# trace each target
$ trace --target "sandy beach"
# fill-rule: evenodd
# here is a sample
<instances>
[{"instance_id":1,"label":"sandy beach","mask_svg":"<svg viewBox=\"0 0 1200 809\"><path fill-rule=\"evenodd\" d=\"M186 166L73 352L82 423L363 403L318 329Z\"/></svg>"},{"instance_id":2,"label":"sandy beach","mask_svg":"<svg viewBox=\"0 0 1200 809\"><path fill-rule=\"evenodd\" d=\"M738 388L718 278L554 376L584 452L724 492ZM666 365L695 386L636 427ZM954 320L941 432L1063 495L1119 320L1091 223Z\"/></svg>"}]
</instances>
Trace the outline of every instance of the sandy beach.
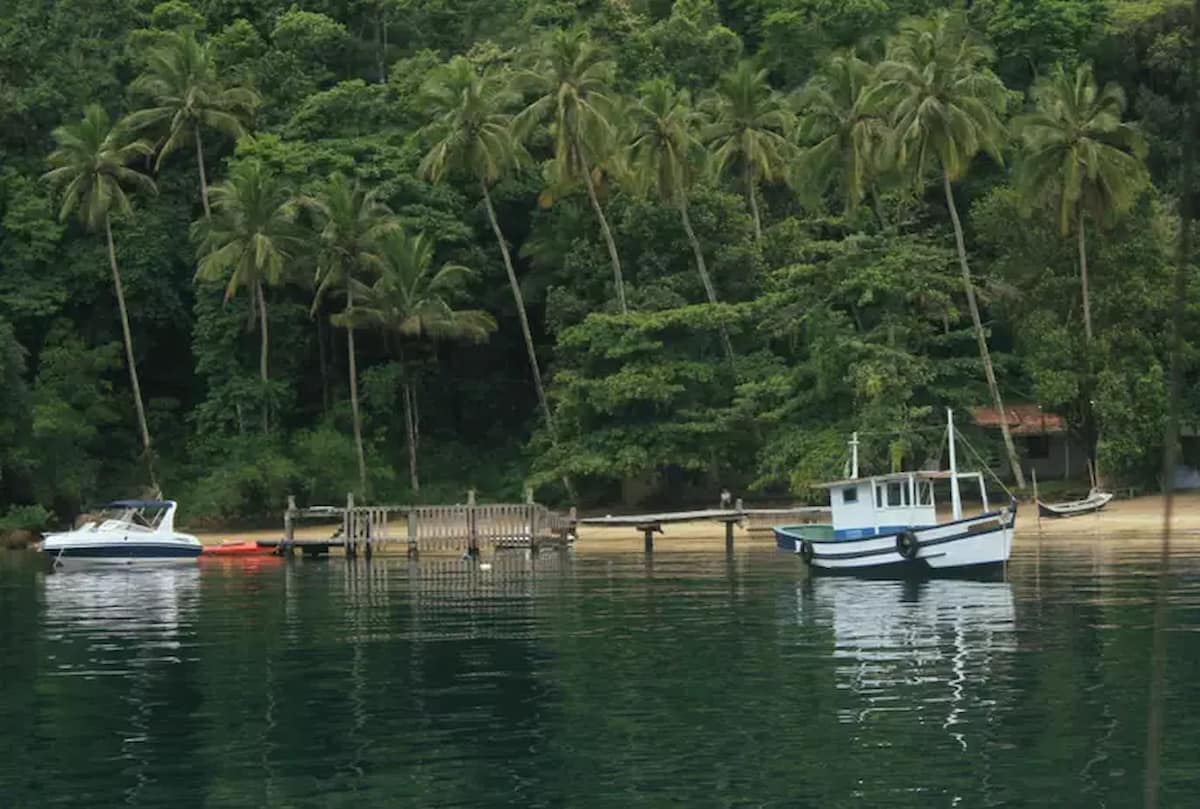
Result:
<instances>
[{"instance_id":1,"label":"sandy beach","mask_svg":"<svg viewBox=\"0 0 1200 809\"><path fill-rule=\"evenodd\" d=\"M1139 541L1153 542L1162 536L1165 499L1159 495L1115 501L1098 514L1062 519L1039 519L1032 504L1023 505L1018 519L1017 539L1035 536L1104 540L1114 535L1133 536ZM689 551L724 547L724 529L720 523L697 522L667 526L665 532L655 537L655 552ZM627 552L642 550L642 536L634 528L605 528L581 526L576 547L577 552ZM1200 493L1188 493L1175 496L1173 510L1172 531L1180 537L1200 540ZM282 535L281 529L227 532L215 531L197 533L204 544L217 544L228 541L276 540ZM774 539L769 531L750 532L739 528L735 534L735 546L770 547ZM297 528L296 536L306 538L327 537L334 531L335 525L306 525Z\"/></svg>"}]
</instances>

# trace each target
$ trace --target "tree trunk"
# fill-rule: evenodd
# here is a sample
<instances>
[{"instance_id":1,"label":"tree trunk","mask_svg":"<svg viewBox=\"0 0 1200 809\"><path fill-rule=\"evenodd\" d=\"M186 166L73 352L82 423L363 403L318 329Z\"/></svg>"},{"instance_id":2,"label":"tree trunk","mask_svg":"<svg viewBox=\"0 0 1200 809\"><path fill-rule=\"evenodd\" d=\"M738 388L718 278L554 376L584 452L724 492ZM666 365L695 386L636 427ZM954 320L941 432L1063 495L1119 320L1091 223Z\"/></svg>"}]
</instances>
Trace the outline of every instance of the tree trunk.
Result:
<instances>
[{"instance_id":1,"label":"tree trunk","mask_svg":"<svg viewBox=\"0 0 1200 809\"><path fill-rule=\"evenodd\" d=\"M323 318L318 317L316 321L319 365L319 370L321 382L323 415L328 416L331 402L329 379L329 370L327 366L327 354L325 332L325 323Z\"/></svg>"},{"instance_id":2,"label":"tree trunk","mask_svg":"<svg viewBox=\"0 0 1200 809\"><path fill-rule=\"evenodd\" d=\"M1018 488L1023 490L1025 486L1024 475L1016 452L1007 421L1007 415L996 378L981 319L966 254L964 237L948 174L943 170L943 182L946 199L954 229L963 283L988 386L998 415L1003 439L1011 469Z\"/></svg>"},{"instance_id":3,"label":"tree trunk","mask_svg":"<svg viewBox=\"0 0 1200 809\"><path fill-rule=\"evenodd\" d=\"M367 496L367 474L362 434L362 428L358 396L358 385L354 329L352 325L347 324L347 355L349 366L349 377L352 411L353 432L355 443L360 483L360 490L363 496ZM347 275L347 310L351 309L353 305L353 288Z\"/></svg>"},{"instance_id":4,"label":"tree trunk","mask_svg":"<svg viewBox=\"0 0 1200 809\"><path fill-rule=\"evenodd\" d=\"M762 226L760 213L756 195L756 183L751 169L747 168L745 175L746 190L750 209L752 214L754 224L756 241L761 241L762 237Z\"/></svg>"},{"instance_id":5,"label":"tree trunk","mask_svg":"<svg viewBox=\"0 0 1200 809\"><path fill-rule=\"evenodd\" d=\"M405 414L410 480L410 486L414 494L419 492L419 483L417 467L417 431L414 407L414 398L411 383L406 381L403 385L403 401Z\"/></svg>"},{"instance_id":6,"label":"tree trunk","mask_svg":"<svg viewBox=\"0 0 1200 809\"><path fill-rule=\"evenodd\" d=\"M262 414L264 434L269 432L269 394L267 387L269 380L268 368L269 346L269 327L265 295L262 283L258 281L254 287L259 309L260 331L261 342L260 347L260 375L263 386L263 409Z\"/></svg>"},{"instance_id":7,"label":"tree trunk","mask_svg":"<svg viewBox=\"0 0 1200 809\"><path fill-rule=\"evenodd\" d=\"M883 231L887 229L887 222L883 210L882 204L879 196L877 184L872 183L870 187L870 194L872 202L873 211L880 227Z\"/></svg>"},{"instance_id":8,"label":"tree trunk","mask_svg":"<svg viewBox=\"0 0 1200 809\"><path fill-rule=\"evenodd\" d=\"M157 491L159 486L156 474L151 439L149 432L132 343L132 339L122 282L117 262L110 218L106 214L105 221L106 239L115 292L117 300L130 379L135 401L136 413L151 485Z\"/></svg>"},{"instance_id":9,"label":"tree trunk","mask_svg":"<svg viewBox=\"0 0 1200 809\"><path fill-rule=\"evenodd\" d=\"M481 188L489 221L500 248L519 320L527 352L528 359L540 406L552 444L557 445L557 433L542 378L521 289L513 266L509 250L496 216L490 196L490 192L486 182L481 180Z\"/></svg>"},{"instance_id":10,"label":"tree trunk","mask_svg":"<svg viewBox=\"0 0 1200 809\"><path fill-rule=\"evenodd\" d=\"M581 157L584 179L590 202L599 220L603 237L605 241L613 269L618 303L622 314L628 314L628 307L626 301L622 270L617 248L606 217L599 201L588 163L584 155L582 144L576 142L576 149Z\"/></svg>"},{"instance_id":11,"label":"tree trunk","mask_svg":"<svg viewBox=\"0 0 1200 809\"><path fill-rule=\"evenodd\" d=\"M205 218L208 219L211 215L207 180L201 136L198 127L195 132L195 137L197 153L197 158L201 190L201 199Z\"/></svg>"},{"instance_id":12,"label":"tree trunk","mask_svg":"<svg viewBox=\"0 0 1200 809\"><path fill-rule=\"evenodd\" d=\"M678 194L678 205L684 229L695 257L697 269L704 287L707 298L710 304L717 304L718 300L714 286L709 275L701 246L692 226L690 219L686 192L681 190ZM723 323L719 326L722 343L728 360L732 367L735 363L731 342L726 328Z\"/></svg>"},{"instance_id":13,"label":"tree trunk","mask_svg":"<svg viewBox=\"0 0 1200 809\"><path fill-rule=\"evenodd\" d=\"M1093 337L1090 303L1089 280L1086 247L1086 240L1082 207L1078 214L1078 247L1080 266L1082 302L1085 336L1087 346L1090 350Z\"/></svg>"},{"instance_id":14,"label":"tree trunk","mask_svg":"<svg viewBox=\"0 0 1200 809\"><path fill-rule=\"evenodd\" d=\"M1101 486L1101 474L1098 451L1099 439L1099 431L1091 401L1092 386L1091 367L1092 360L1093 328L1091 315L1089 277L1087 259L1084 214L1081 206L1077 214L1078 243L1083 318L1085 330L1085 347L1088 369L1086 404L1088 424L1087 436L1090 443L1088 453L1092 461L1096 485Z\"/></svg>"},{"instance_id":15,"label":"tree trunk","mask_svg":"<svg viewBox=\"0 0 1200 809\"><path fill-rule=\"evenodd\" d=\"M377 66L378 76L378 83L383 84L386 80L385 57L386 42L385 13L384 3L380 1L376 21Z\"/></svg>"}]
</instances>

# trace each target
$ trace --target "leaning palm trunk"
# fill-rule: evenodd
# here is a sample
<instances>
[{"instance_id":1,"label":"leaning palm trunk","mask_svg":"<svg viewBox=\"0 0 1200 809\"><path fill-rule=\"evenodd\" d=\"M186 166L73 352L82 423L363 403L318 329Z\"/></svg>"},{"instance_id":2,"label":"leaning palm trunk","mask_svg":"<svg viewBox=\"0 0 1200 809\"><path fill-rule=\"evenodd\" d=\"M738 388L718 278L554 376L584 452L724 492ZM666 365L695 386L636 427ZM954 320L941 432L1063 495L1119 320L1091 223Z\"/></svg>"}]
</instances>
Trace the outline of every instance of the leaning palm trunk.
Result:
<instances>
[{"instance_id":1,"label":"leaning palm trunk","mask_svg":"<svg viewBox=\"0 0 1200 809\"><path fill-rule=\"evenodd\" d=\"M1093 329L1090 304L1089 274L1087 261L1086 240L1083 209L1079 209L1077 218L1078 238L1082 306L1089 371L1092 357ZM1099 438L1093 408L1088 404L1089 420L1092 428L1089 432L1088 439L1096 442L1089 447L1093 465L1094 484L1098 486L1102 485L1098 450ZM1088 396L1089 403L1092 397ZM1091 380L1089 372L1089 385Z\"/></svg>"},{"instance_id":2,"label":"leaning palm trunk","mask_svg":"<svg viewBox=\"0 0 1200 809\"><path fill-rule=\"evenodd\" d=\"M747 168L745 175L745 182L749 206L751 211L755 230L755 237L756 241L761 241L762 237L762 230L761 217L755 190L756 184L752 169Z\"/></svg>"},{"instance_id":3,"label":"leaning palm trunk","mask_svg":"<svg viewBox=\"0 0 1200 809\"><path fill-rule=\"evenodd\" d=\"M557 447L558 443L557 432L542 378L522 293L515 272L508 247L499 223L491 200L489 187L486 182L481 180L481 188L489 221L501 251L519 319L537 395L552 446ZM563 476L562 481L567 492L573 499L574 490L568 477Z\"/></svg>"},{"instance_id":4,"label":"leaning palm trunk","mask_svg":"<svg viewBox=\"0 0 1200 809\"><path fill-rule=\"evenodd\" d=\"M1092 322L1090 304L1089 279L1086 248L1086 241L1083 212L1081 208L1078 215L1078 246L1081 280L1082 307L1085 330L1085 338L1089 348L1093 338Z\"/></svg>"},{"instance_id":5,"label":"leaning palm trunk","mask_svg":"<svg viewBox=\"0 0 1200 809\"><path fill-rule=\"evenodd\" d=\"M403 399L405 414L410 480L410 486L414 494L419 493L419 483L417 461L417 446L418 438L414 391L411 382L406 381L403 385Z\"/></svg>"},{"instance_id":6,"label":"leaning palm trunk","mask_svg":"<svg viewBox=\"0 0 1200 809\"><path fill-rule=\"evenodd\" d=\"M708 272L702 248L691 224L686 193L681 191L678 195L678 207L680 212L682 223L695 257L697 269L710 304L718 304L718 299L715 290ZM723 322L719 328L724 349L731 366L735 364L734 356L731 342Z\"/></svg>"},{"instance_id":7,"label":"leaning palm trunk","mask_svg":"<svg viewBox=\"0 0 1200 809\"><path fill-rule=\"evenodd\" d=\"M157 492L158 487L151 441L142 397L133 348L131 333L121 278L117 262L110 218L105 215L105 227L108 251L119 312L132 390L134 395L136 412L151 485Z\"/></svg>"},{"instance_id":8,"label":"leaning palm trunk","mask_svg":"<svg viewBox=\"0 0 1200 809\"><path fill-rule=\"evenodd\" d=\"M260 375L263 386L263 406L262 417L264 434L269 432L269 394L267 390L267 386L269 379L268 368L269 346L269 328L267 310L263 285L258 281L255 285L255 294L258 304L260 327Z\"/></svg>"},{"instance_id":9,"label":"leaning palm trunk","mask_svg":"<svg viewBox=\"0 0 1200 809\"><path fill-rule=\"evenodd\" d=\"M360 483L360 490L363 496L367 496L367 474L363 441L362 436L362 427L358 396L357 370L354 329L353 324L347 324L347 347L353 428ZM351 310L353 306L353 288L347 278L347 309Z\"/></svg>"},{"instance_id":10,"label":"leaning palm trunk","mask_svg":"<svg viewBox=\"0 0 1200 809\"><path fill-rule=\"evenodd\" d=\"M517 279L508 248L494 210L487 183L480 181L487 214L493 231L501 251L517 312L540 407L544 417L552 444L557 445L557 433L542 378L522 293Z\"/></svg>"},{"instance_id":11,"label":"leaning palm trunk","mask_svg":"<svg viewBox=\"0 0 1200 809\"><path fill-rule=\"evenodd\" d=\"M628 307L626 301L622 269L615 241L597 194L591 172L581 144L577 142L576 149L581 158L583 176L589 199L599 221L613 269L618 302L622 314L628 314Z\"/></svg>"},{"instance_id":12,"label":"leaning palm trunk","mask_svg":"<svg viewBox=\"0 0 1200 809\"><path fill-rule=\"evenodd\" d=\"M201 135L197 128L195 134L198 167L201 190L201 197L204 214L206 219L211 218L208 188Z\"/></svg>"},{"instance_id":13,"label":"leaning palm trunk","mask_svg":"<svg viewBox=\"0 0 1200 809\"><path fill-rule=\"evenodd\" d=\"M1019 489L1024 489L1025 484L1024 477L1007 422L1007 415L996 378L980 315L968 264L961 222L957 210L949 177L947 173L943 171L944 190L954 229L961 271L968 304L988 386L998 415L1003 439L1013 475Z\"/></svg>"}]
</instances>

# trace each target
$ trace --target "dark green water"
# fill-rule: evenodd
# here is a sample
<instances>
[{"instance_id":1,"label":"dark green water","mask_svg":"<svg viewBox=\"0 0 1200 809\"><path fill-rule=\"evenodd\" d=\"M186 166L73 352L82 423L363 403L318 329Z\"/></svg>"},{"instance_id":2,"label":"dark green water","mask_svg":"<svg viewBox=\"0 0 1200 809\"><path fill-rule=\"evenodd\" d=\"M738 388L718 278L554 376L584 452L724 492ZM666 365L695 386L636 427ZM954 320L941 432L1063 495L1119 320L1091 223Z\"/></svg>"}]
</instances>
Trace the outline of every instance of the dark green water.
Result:
<instances>
[{"instance_id":1,"label":"dark green water","mask_svg":"<svg viewBox=\"0 0 1200 809\"><path fill-rule=\"evenodd\" d=\"M401 561L199 565L168 570L46 573L30 554L0 555L0 807L539 807L1138 806L1143 788L1155 558L1152 544L1122 551L1114 538L1105 550L1021 542L1007 582L890 583L808 578L798 559L768 552L545 557L533 568L520 556L482 572ZM1163 805L1200 806L1200 558L1194 545L1179 550L1170 587Z\"/></svg>"}]
</instances>

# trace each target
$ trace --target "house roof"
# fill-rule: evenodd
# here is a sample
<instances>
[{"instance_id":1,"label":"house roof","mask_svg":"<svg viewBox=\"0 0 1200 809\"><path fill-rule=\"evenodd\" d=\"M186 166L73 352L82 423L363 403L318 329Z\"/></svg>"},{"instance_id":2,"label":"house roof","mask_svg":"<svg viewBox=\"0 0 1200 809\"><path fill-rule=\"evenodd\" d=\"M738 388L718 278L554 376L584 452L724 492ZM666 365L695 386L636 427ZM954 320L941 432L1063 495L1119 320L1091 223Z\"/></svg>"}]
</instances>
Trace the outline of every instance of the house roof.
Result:
<instances>
[{"instance_id":1,"label":"house roof","mask_svg":"<svg viewBox=\"0 0 1200 809\"><path fill-rule=\"evenodd\" d=\"M1045 411L1035 404L1012 404L1005 407L1009 430L1012 435L1020 436L1058 434L1066 432L1065 420L1059 415ZM990 407L978 407L971 410L972 421L979 427L997 429L1002 425L998 410Z\"/></svg>"}]
</instances>

